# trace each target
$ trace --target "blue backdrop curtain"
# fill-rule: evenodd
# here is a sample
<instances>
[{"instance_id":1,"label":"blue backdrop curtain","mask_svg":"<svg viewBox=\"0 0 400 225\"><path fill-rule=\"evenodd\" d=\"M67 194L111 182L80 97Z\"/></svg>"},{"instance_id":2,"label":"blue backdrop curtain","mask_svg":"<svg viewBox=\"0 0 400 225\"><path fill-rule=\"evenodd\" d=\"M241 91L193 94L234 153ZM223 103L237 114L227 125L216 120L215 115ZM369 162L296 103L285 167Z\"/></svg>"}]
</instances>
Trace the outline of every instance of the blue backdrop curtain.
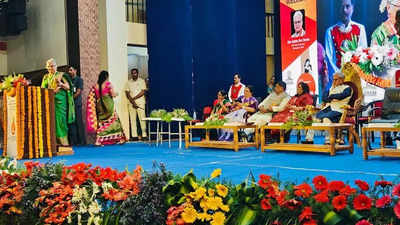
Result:
<instances>
[{"instance_id":1,"label":"blue backdrop curtain","mask_svg":"<svg viewBox=\"0 0 400 225\"><path fill-rule=\"evenodd\" d=\"M150 109L159 109L161 108L171 110L174 108L181 108L192 109L192 80L191 76L192 72L192 33L191 10L190 0L151 0L146 2L147 10L147 41L149 57L148 67L149 69L149 103Z\"/></svg>"},{"instance_id":2,"label":"blue backdrop curtain","mask_svg":"<svg viewBox=\"0 0 400 225\"><path fill-rule=\"evenodd\" d=\"M199 113L205 105L210 105L215 98L218 90L223 89L228 90L233 81L233 73L238 72L242 75L242 83L255 85L255 96L265 97L266 82L265 41L265 0L244 1L238 0L172 0L170 1L147 1L147 26L149 55L150 103L150 108L170 108L176 106L181 106L191 111L195 109ZM169 88L170 92L165 94L167 84L174 88Z\"/></svg>"}]
</instances>

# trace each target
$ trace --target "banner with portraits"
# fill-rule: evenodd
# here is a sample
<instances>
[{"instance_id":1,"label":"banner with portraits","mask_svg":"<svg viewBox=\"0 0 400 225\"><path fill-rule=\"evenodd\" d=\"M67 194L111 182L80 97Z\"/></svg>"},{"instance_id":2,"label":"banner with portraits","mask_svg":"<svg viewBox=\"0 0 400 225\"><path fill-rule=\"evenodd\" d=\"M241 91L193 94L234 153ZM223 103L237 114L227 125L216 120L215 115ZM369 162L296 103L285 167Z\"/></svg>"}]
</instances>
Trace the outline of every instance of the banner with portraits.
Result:
<instances>
[{"instance_id":1,"label":"banner with portraits","mask_svg":"<svg viewBox=\"0 0 400 225\"><path fill-rule=\"evenodd\" d=\"M319 91L318 87L317 60L317 23L316 0L280 0L280 17L281 35L282 79L287 85L287 91L290 96L295 96L298 83L303 82L309 86L311 95L318 95Z\"/></svg>"}]
</instances>

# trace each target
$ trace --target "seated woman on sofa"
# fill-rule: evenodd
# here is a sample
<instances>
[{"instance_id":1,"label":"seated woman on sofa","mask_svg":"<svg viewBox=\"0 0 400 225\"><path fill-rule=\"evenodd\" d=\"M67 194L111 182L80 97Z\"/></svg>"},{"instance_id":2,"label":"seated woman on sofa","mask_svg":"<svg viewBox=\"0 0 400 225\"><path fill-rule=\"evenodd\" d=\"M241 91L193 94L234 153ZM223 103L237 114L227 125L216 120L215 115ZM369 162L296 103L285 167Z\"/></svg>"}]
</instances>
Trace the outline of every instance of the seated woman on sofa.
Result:
<instances>
[{"instance_id":1,"label":"seated woman on sofa","mask_svg":"<svg viewBox=\"0 0 400 225\"><path fill-rule=\"evenodd\" d=\"M225 116L225 119L227 119L227 122L236 122L245 123L247 122L247 118L252 114L256 112L258 106L258 102L256 98L254 97L253 96L253 86L249 85L247 86L246 86L244 91L244 95L239 97L232 105L232 112L231 112ZM223 130L221 135L218 140L221 141L228 141L232 140L233 136L231 131L227 130Z\"/></svg>"},{"instance_id":2,"label":"seated woman on sofa","mask_svg":"<svg viewBox=\"0 0 400 225\"><path fill-rule=\"evenodd\" d=\"M309 93L309 88L307 84L303 82L300 82L297 86L297 94L291 98L286 107L283 111L279 112L275 115L273 117L270 122L287 122L290 117L292 116L295 111L300 111L305 110L306 105L312 105L313 103L313 98ZM279 134L279 130L272 130L271 133L273 137ZM290 132L287 132L285 136L285 140L289 139Z\"/></svg>"}]
</instances>

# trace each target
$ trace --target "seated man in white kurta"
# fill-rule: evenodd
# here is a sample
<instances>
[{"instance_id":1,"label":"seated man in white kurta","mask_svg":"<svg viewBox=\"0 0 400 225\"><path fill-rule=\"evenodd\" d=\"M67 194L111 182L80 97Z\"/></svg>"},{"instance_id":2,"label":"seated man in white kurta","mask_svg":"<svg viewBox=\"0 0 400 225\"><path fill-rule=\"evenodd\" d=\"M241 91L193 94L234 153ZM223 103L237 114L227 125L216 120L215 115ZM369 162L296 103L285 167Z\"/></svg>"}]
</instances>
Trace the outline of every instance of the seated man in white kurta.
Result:
<instances>
[{"instance_id":1,"label":"seated man in white kurta","mask_svg":"<svg viewBox=\"0 0 400 225\"><path fill-rule=\"evenodd\" d=\"M290 99L290 96L285 92L286 88L286 82L280 81L275 84L274 91L265 99L260 103L258 107L259 111L248 118L247 123L253 123L259 127L260 127L268 123L272 118L272 114L275 112L280 112L284 110L286 106ZM248 136L254 133L254 129L248 128L243 132Z\"/></svg>"},{"instance_id":2,"label":"seated man in white kurta","mask_svg":"<svg viewBox=\"0 0 400 225\"><path fill-rule=\"evenodd\" d=\"M324 123L338 123L342 115L344 110L344 106L348 105L353 93L353 91L351 87L345 84L343 84L344 80L344 76L341 72L337 72L333 77L333 84L329 91L329 93L323 101L327 103L323 109L317 113L315 117L317 121L321 121ZM302 142L310 144L313 143L314 134L314 130L309 130L307 133L306 142ZM326 139L326 143L328 143L329 137L325 135Z\"/></svg>"}]
</instances>

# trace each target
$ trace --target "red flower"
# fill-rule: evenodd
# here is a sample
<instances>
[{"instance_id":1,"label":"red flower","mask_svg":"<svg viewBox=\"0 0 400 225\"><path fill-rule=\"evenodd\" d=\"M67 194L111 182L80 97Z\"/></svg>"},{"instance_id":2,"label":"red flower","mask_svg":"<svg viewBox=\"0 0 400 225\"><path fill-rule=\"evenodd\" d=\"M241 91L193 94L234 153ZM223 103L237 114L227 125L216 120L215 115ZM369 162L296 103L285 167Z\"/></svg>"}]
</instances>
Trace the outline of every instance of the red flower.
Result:
<instances>
[{"instance_id":1,"label":"red flower","mask_svg":"<svg viewBox=\"0 0 400 225\"><path fill-rule=\"evenodd\" d=\"M385 206L390 204L391 202L391 197L387 195L385 196L384 196L376 201L376 204L375 204L377 208L384 208Z\"/></svg>"},{"instance_id":2,"label":"red flower","mask_svg":"<svg viewBox=\"0 0 400 225\"><path fill-rule=\"evenodd\" d=\"M353 203L354 209L359 210L369 210L371 208L372 204L372 202L370 198L363 194L361 194L354 198Z\"/></svg>"},{"instance_id":3,"label":"red flower","mask_svg":"<svg viewBox=\"0 0 400 225\"><path fill-rule=\"evenodd\" d=\"M393 189L392 193L395 197L396 196L400 197L400 184L396 185Z\"/></svg>"},{"instance_id":4,"label":"red flower","mask_svg":"<svg viewBox=\"0 0 400 225\"><path fill-rule=\"evenodd\" d=\"M394 212L398 219L399 218L400 220L400 201L395 205L394 210Z\"/></svg>"},{"instance_id":5,"label":"red flower","mask_svg":"<svg viewBox=\"0 0 400 225\"><path fill-rule=\"evenodd\" d=\"M387 186L392 186L392 182L381 180L383 181L377 181L375 182L375 186L381 186L383 188Z\"/></svg>"},{"instance_id":6,"label":"red flower","mask_svg":"<svg viewBox=\"0 0 400 225\"><path fill-rule=\"evenodd\" d=\"M367 191L369 190L369 186L368 183L367 183L364 181L360 180L356 180L355 183L362 191Z\"/></svg>"},{"instance_id":7,"label":"red flower","mask_svg":"<svg viewBox=\"0 0 400 225\"><path fill-rule=\"evenodd\" d=\"M262 174L259 176L260 180L258 181L258 185L264 189L268 186L270 185L271 181L270 177L271 179L271 177L264 174Z\"/></svg>"},{"instance_id":8,"label":"red flower","mask_svg":"<svg viewBox=\"0 0 400 225\"><path fill-rule=\"evenodd\" d=\"M294 187L295 190L294 194L299 197L306 198L307 198L311 195L312 191L312 187L309 184L305 183L304 184L298 185Z\"/></svg>"},{"instance_id":9,"label":"red flower","mask_svg":"<svg viewBox=\"0 0 400 225\"><path fill-rule=\"evenodd\" d=\"M312 219L310 220L309 220L303 223L303 225L317 225L318 223L316 222L319 222L313 219Z\"/></svg>"},{"instance_id":10,"label":"red flower","mask_svg":"<svg viewBox=\"0 0 400 225\"><path fill-rule=\"evenodd\" d=\"M347 204L347 197L343 195L339 195L339 196L334 197L332 201L332 205L336 210L340 211L345 208L346 208Z\"/></svg>"},{"instance_id":11,"label":"red flower","mask_svg":"<svg viewBox=\"0 0 400 225\"><path fill-rule=\"evenodd\" d=\"M266 198L262 199L260 205L261 203L261 208L264 210L268 210L272 209L271 205L269 201L269 199L264 199Z\"/></svg>"},{"instance_id":12,"label":"red flower","mask_svg":"<svg viewBox=\"0 0 400 225\"><path fill-rule=\"evenodd\" d=\"M356 56L353 56L351 60L351 62L356 63L354 64L358 64L360 60L360 57Z\"/></svg>"},{"instance_id":13,"label":"red flower","mask_svg":"<svg viewBox=\"0 0 400 225\"><path fill-rule=\"evenodd\" d=\"M339 191L346 186L345 185L342 181L331 181L330 183L329 181L328 188L329 190L333 192L335 191Z\"/></svg>"},{"instance_id":14,"label":"red flower","mask_svg":"<svg viewBox=\"0 0 400 225\"><path fill-rule=\"evenodd\" d=\"M362 220L358 222L357 221L356 225L374 225L370 223L366 220Z\"/></svg>"},{"instance_id":15,"label":"red flower","mask_svg":"<svg viewBox=\"0 0 400 225\"><path fill-rule=\"evenodd\" d=\"M319 191L325 190L328 186L328 184L327 179L323 176L316 176L312 181L316 190Z\"/></svg>"},{"instance_id":16,"label":"red flower","mask_svg":"<svg viewBox=\"0 0 400 225\"><path fill-rule=\"evenodd\" d=\"M324 203L329 202L328 190L325 190L321 192L320 193L315 195L314 198L317 202Z\"/></svg>"},{"instance_id":17,"label":"red flower","mask_svg":"<svg viewBox=\"0 0 400 225\"><path fill-rule=\"evenodd\" d=\"M276 197L275 199L280 207L281 206L282 206L286 199L285 199L288 194L289 193L285 190L284 190L280 192L279 193Z\"/></svg>"},{"instance_id":18,"label":"red flower","mask_svg":"<svg viewBox=\"0 0 400 225\"><path fill-rule=\"evenodd\" d=\"M353 188L352 188L348 185L347 185L338 192L342 195L348 196L353 194L357 192L357 190Z\"/></svg>"},{"instance_id":19,"label":"red flower","mask_svg":"<svg viewBox=\"0 0 400 225\"><path fill-rule=\"evenodd\" d=\"M291 210L295 210L298 207L302 205L302 202L298 201L294 199L292 199L285 201L283 204L283 206Z\"/></svg>"},{"instance_id":20,"label":"red flower","mask_svg":"<svg viewBox=\"0 0 400 225\"><path fill-rule=\"evenodd\" d=\"M312 208L310 207L305 207L302 212L299 216L299 218L300 222L304 220L308 220L312 219L313 214L312 212Z\"/></svg>"}]
</instances>

